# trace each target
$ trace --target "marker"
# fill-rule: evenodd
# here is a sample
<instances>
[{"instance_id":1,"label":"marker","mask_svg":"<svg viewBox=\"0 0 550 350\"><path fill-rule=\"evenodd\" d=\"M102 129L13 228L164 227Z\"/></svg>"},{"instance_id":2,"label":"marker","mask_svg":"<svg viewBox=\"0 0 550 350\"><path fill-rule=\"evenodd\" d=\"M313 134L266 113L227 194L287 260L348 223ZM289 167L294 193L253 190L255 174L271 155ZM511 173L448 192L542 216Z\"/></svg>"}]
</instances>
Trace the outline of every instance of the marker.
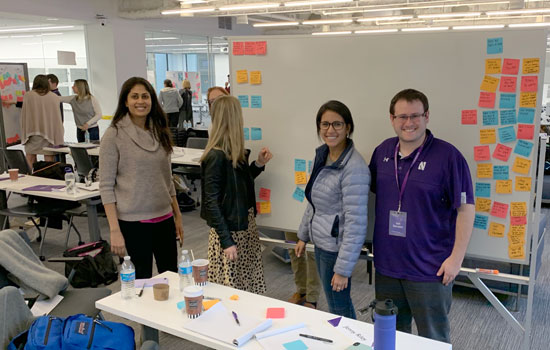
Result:
<instances>
[{"instance_id":1,"label":"marker","mask_svg":"<svg viewBox=\"0 0 550 350\"><path fill-rule=\"evenodd\" d=\"M493 269L475 268L477 269L475 269L477 273L494 274L499 274L499 270Z\"/></svg>"},{"instance_id":2,"label":"marker","mask_svg":"<svg viewBox=\"0 0 550 350\"><path fill-rule=\"evenodd\" d=\"M240 326L240 323L237 315L233 310L232 312L233 318L234 318L236 323Z\"/></svg>"},{"instance_id":3,"label":"marker","mask_svg":"<svg viewBox=\"0 0 550 350\"><path fill-rule=\"evenodd\" d=\"M333 341L329 339L319 337L311 335L305 334L301 334L300 332L299 336L300 336L310 339L321 341L329 343L332 343Z\"/></svg>"}]
</instances>

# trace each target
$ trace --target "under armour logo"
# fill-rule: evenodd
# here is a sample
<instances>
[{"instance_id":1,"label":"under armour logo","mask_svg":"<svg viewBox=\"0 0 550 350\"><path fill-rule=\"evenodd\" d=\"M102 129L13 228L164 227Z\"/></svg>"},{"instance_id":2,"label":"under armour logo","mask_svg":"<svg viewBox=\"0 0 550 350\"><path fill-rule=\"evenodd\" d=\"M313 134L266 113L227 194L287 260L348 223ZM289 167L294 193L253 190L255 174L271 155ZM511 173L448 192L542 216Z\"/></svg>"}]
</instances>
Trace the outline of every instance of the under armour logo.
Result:
<instances>
[{"instance_id":1,"label":"under armour logo","mask_svg":"<svg viewBox=\"0 0 550 350\"><path fill-rule=\"evenodd\" d=\"M384 157L383 162L388 162L389 160L389 158L388 157Z\"/></svg>"},{"instance_id":2,"label":"under armour logo","mask_svg":"<svg viewBox=\"0 0 550 350\"><path fill-rule=\"evenodd\" d=\"M424 161L422 162L420 162L418 168L418 170L420 170L424 171L426 166L426 162Z\"/></svg>"}]
</instances>

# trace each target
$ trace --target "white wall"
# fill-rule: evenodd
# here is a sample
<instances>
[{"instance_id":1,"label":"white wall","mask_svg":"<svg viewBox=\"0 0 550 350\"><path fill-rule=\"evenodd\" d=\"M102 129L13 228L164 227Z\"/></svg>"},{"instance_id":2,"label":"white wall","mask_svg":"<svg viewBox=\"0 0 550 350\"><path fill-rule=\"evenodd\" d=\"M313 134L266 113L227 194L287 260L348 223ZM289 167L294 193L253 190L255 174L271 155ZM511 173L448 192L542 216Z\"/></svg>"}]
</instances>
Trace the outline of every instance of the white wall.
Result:
<instances>
[{"instance_id":1,"label":"white wall","mask_svg":"<svg viewBox=\"0 0 550 350\"><path fill-rule=\"evenodd\" d=\"M228 54L216 54L214 56L215 78L215 85L218 86L224 87L224 85L227 80L227 76L229 73L229 58Z\"/></svg>"}]
</instances>

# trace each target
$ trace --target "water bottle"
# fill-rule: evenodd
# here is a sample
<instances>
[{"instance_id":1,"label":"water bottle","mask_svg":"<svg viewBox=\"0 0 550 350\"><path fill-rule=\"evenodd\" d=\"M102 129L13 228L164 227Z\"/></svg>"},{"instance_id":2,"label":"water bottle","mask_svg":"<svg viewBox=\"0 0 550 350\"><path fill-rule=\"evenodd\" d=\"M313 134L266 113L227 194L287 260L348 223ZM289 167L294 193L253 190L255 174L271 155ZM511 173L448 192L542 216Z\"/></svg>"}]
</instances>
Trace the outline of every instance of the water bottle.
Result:
<instances>
[{"instance_id":1,"label":"water bottle","mask_svg":"<svg viewBox=\"0 0 550 350\"><path fill-rule=\"evenodd\" d=\"M374 322L374 350L395 350L396 336L396 317L399 309L396 307L391 299L387 299L384 301L375 301L373 318Z\"/></svg>"},{"instance_id":2,"label":"water bottle","mask_svg":"<svg viewBox=\"0 0 550 350\"><path fill-rule=\"evenodd\" d=\"M130 256L125 256L124 261L121 267L120 278L121 276L121 293L122 299L132 299L135 295L135 268L133 264L130 259Z\"/></svg>"},{"instance_id":3,"label":"water bottle","mask_svg":"<svg viewBox=\"0 0 550 350\"><path fill-rule=\"evenodd\" d=\"M90 136L88 131L86 129L85 134L85 143L90 143Z\"/></svg>"},{"instance_id":4,"label":"water bottle","mask_svg":"<svg viewBox=\"0 0 550 350\"><path fill-rule=\"evenodd\" d=\"M194 285L192 274L192 267L191 258L189 254L188 250L182 250L181 257L178 266L178 272L180 279L179 287L181 293L185 287Z\"/></svg>"},{"instance_id":5,"label":"water bottle","mask_svg":"<svg viewBox=\"0 0 550 350\"><path fill-rule=\"evenodd\" d=\"M186 131L189 127L188 121L186 119L184 122L184 128Z\"/></svg>"},{"instance_id":6,"label":"water bottle","mask_svg":"<svg viewBox=\"0 0 550 350\"><path fill-rule=\"evenodd\" d=\"M66 166L65 171L65 178L66 190L67 194L74 195L76 187L75 182L75 176L71 168Z\"/></svg>"}]
</instances>

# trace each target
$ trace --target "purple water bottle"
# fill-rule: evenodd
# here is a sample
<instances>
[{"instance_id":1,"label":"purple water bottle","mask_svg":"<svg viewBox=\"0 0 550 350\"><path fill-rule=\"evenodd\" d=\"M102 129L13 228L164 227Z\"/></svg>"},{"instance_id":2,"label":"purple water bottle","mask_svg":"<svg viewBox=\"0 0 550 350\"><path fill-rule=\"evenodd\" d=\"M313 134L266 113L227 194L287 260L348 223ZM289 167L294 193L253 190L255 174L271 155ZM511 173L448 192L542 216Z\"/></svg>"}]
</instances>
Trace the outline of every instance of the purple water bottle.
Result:
<instances>
[{"instance_id":1,"label":"purple water bottle","mask_svg":"<svg viewBox=\"0 0 550 350\"><path fill-rule=\"evenodd\" d=\"M374 320L374 350L395 350L396 334L396 317L399 309L396 307L391 299L387 299L384 301L377 301L375 302L373 318Z\"/></svg>"}]
</instances>

